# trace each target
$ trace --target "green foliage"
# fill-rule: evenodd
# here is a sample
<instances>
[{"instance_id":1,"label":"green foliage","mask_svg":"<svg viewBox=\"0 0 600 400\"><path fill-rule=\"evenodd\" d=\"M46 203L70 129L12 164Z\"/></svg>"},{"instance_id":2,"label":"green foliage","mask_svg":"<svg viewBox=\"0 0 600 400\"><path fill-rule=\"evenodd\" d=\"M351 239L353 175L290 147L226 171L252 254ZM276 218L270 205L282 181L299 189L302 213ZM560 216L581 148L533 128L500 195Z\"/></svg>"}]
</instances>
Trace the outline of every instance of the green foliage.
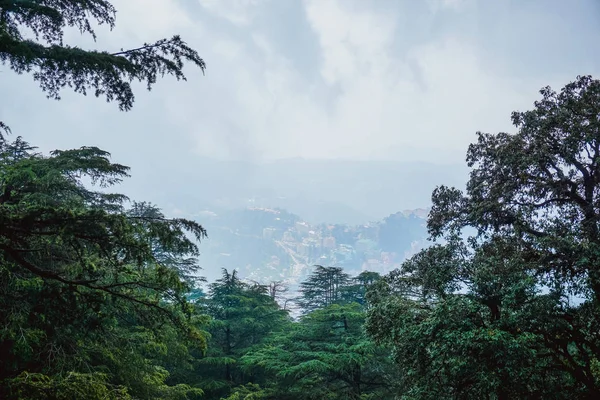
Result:
<instances>
[{"instance_id":1,"label":"green foliage","mask_svg":"<svg viewBox=\"0 0 600 400\"><path fill-rule=\"evenodd\" d=\"M200 310L213 318L208 330L211 336L206 356L199 360L198 371L204 378L202 385L210 395L220 396L228 392L231 387L248 382L254 382L258 377L253 370L243 371L239 366L239 359L252 348L261 345L270 333L281 331L289 322L287 312L281 309L269 292L269 287L253 283L247 283L240 280L235 270L230 273L224 269L222 278L213 283L209 287L208 297L197 302Z\"/></svg>"},{"instance_id":2,"label":"green foliage","mask_svg":"<svg viewBox=\"0 0 600 400\"><path fill-rule=\"evenodd\" d=\"M379 273L370 271L363 271L357 276L352 278L346 285L342 287L341 296L343 301L349 303L355 302L361 304L362 306L366 306L366 295L369 288L375 283L381 279L381 275Z\"/></svg>"},{"instance_id":3,"label":"green foliage","mask_svg":"<svg viewBox=\"0 0 600 400\"><path fill-rule=\"evenodd\" d=\"M0 121L0 301L0 397L26 399L192 399L204 394L191 376L194 358L206 352L208 318L196 312L186 298L198 294L197 242L206 236L205 230L195 222L183 219L167 219L158 208L146 203L136 203L126 210L127 197L105 191L128 176L128 167L110 162L109 153L94 147L54 152L45 157L19 137L11 143L2 135L10 133L9 127ZM89 91L118 103L121 110L129 110L135 101L130 82L141 81L150 89L160 76L167 74L183 80L183 62L190 62L204 70L204 61L177 36L133 49L115 52L82 50L62 43L65 29L72 26L96 38L91 25L104 24L114 27L116 11L108 0L0 0L0 61L16 73L30 73L50 98L58 99L64 86L84 95ZM101 189L91 191L90 184Z\"/></svg>"},{"instance_id":4,"label":"green foliage","mask_svg":"<svg viewBox=\"0 0 600 400\"><path fill-rule=\"evenodd\" d=\"M228 396L221 399L223 400L255 400L266 399L266 393L260 386L255 384L250 383L248 384L239 386L233 389L231 394Z\"/></svg>"},{"instance_id":5,"label":"green foliage","mask_svg":"<svg viewBox=\"0 0 600 400\"><path fill-rule=\"evenodd\" d=\"M301 286L302 318L293 322L276 301L285 289L279 281L267 285L245 282L228 270L204 292L198 285L197 243L207 235L203 227L192 220L166 218L157 207L144 202L128 204L127 197L107 190L128 176L128 167L110 162L110 154L93 146L41 155L19 136L10 143L8 126L0 121L0 399L245 399L579 399L600 398L600 86L600 82L584 75L557 92L545 87L533 110L512 114L517 133L478 133L478 140L468 148L467 163L472 169L466 192L442 186L435 190L427 228L432 237L444 241L421 252L385 277L366 271L353 279L339 267L318 267ZM30 73L50 98L59 99L63 87L117 102L121 110L129 110L135 103L131 83L138 80L150 88L165 74L184 80L183 65L188 61L205 71L204 61L177 36L125 51L88 51L62 43L64 31L71 26L95 38L92 24L114 26L116 11L108 0L0 0L0 61L16 73ZM387 219L380 233L391 250L398 246L391 234L402 218L398 214ZM292 224L296 218L284 214L280 224ZM476 234L465 239L465 229L475 229ZM420 228L416 219L409 221L414 229Z\"/></svg>"},{"instance_id":6,"label":"green foliage","mask_svg":"<svg viewBox=\"0 0 600 400\"><path fill-rule=\"evenodd\" d=\"M364 399L368 398L381 399L387 397L393 370L387 356L388 352L365 337L363 331L364 313L358 303L341 305L334 304L324 308L315 310L302 317L300 321L279 334L273 336L268 344L251 351L241 359L246 367L261 367L266 371L273 393L266 397L276 399Z\"/></svg>"},{"instance_id":7,"label":"green foliage","mask_svg":"<svg viewBox=\"0 0 600 400\"><path fill-rule=\"evenodd\" d=\"M469 147L467 161L472 170L465 194L454 188L440 187L434 191L428 228L433 238L442 238L446 242L423 251L376 284L368 294L369 306L366 328L371 337L392 347L399 367L399 396L409 399L597 398L600 394L600 376L597 368L600 351L599 323L600 277L598 270L600 239L598 228L600 213L599 189L600 141L599 131L600 99L600 81L584 76L569 84L558 94L547 87L541 91L542 97L531 111L512 113L517 133L478 134L478 141ZM463 241L464 228L475 228L477 234Z\"/></svg>"},{"instance_id":8,"label":"green foliage","mask_svg":"<svg viewBox=\"0 0 600 400\"><path fill-rule=\"evenodd\" d=\"M124 209L125 195L90 190L82 182L83 177L104 188L127 176L127 167L109 162L109 154L96 148L53 152L49 157L36 153L31 146L18 137L14 142L1 142L0 150L0 256L0 381L10 382L11 397L23 390L38 390L46 384L51 385L58 393L69 393L69 383L79 379L89 379L101 386L106 378L109 392L116 393L110 386L125 387L132 393L146 393L145 398L177 398L184 387L167 385L168 372L158 367L168 339L166 332L200 351L206 349L206 336L201 330L206 321L194 314L185 297L194 284L189 274L197 270L192 261L198 254L197 246L187 235L200 239L206 235L204 229L194 222L180 219L167 219L154 207L141 203L128 210Z\"/></svg>"},{"instance_id":9,"label":"green foliage","mask_svg":"<svg viewBox=\"0 0 600 400\"><path fill-rule=\"evenodd\" d=\"M96 97L104 96L107 101L116 101L121 110L128 110L133 106L134 96L130 82L135 81L144 82L149 91L159 78L167 74L181 80L186 80L183 70L184 62L190 62L204 71L205 64L196 51L192 49L177 35L169 39L161 39L151 44L146 43L134 49L116 51L89 51L63 44L64 31L68 27L74 27L84 34L90 34L95 39L94 24L115 26L116 11L111 2L104 0L66 0L62 1L46 0L0 0L0 61L19 74L32 72L34 80L38 81L42 90L47 93L49 98L60 99L60 92L65 86L85 95L91 90ZM24 32L33 32L33 39L27 38Z\"/></svg>"},{"instance_id":10,"label":"green foliage","mask_svg":"<svg viewBox=\"0 0 600 400\"><path fill-rule=\"evenodd\" d=\"M441 296L429 297L423 294L428 292L427 286L415 282L412 276L406 279L406 271L397 271L382 280L368 296L373 306L369 311L367 331L377 341L391 345L394 350L394 355L401 370L397 382L401 392L407 398L423 399L444 398L520 398L546 398L568 388L570 394L575 393L572 383L563 371L556 369L557 365L532 330L540 321L542 315L536 314L550 299L539 295L535 287L523 280L514 285L508 282L502 295L492 298L478 294L475 290L464 293L448 292ZM432 266L445 265L441 263L437 264L421 264L430 271ZM502 301L501 315L497 302Z\"/></svg>"},{"instance_id":11,"label":"green foliage","mask_svg":"<svg viewBox=\"0 0 600 400\"><path fill-rule=\"evenodd\" d=\"M350 283L350 276L342 271L344 270L339 267L325 267L317 265L307 280L301 283L300 288L301 297L299 303L305 312L309 312L319 308L325 307L342 301L344 289Z\"/></svg>"},{"instance_id":12,"label":"green foliage","mask_svg":"<svg viewBox=\"0 0 600 400\"><path fill-rule=\"evenodd\" d=\"M8 382L8 386L13 389L15 398L22 399L50 399L65 400L69 399L110 400L129 400L131 397L125 388L108 384L106 375L99 373L85 374L70 372L63 376L55 376L51 377L37 373L32 374L24 372Z\"/></svg>"},{"instance_id":13,"label":"green foliage","mask_svg":"<svg viewBox=\"0 0 600 400\"><path fill-rule=\"evenodd\" d=\"M42 374L32 374L25 372L17 377L8 381L8 386L15 398L26 400L26 399L39 400L45 399L52 400L71 400L75 399L88 400L128 400L133 398L126 387L109 384L107 374L97 373L83 373L69 372L64 377L59 375L50 377ZM194 398L198 398L203 395L202 390L192 388L187 385L165 386L159 378L158 382L152 382L161 386L157 393L143 395L143 398L184 400ZM157 372L165 375L164 371Z\"/></svg>"}]
</instances>

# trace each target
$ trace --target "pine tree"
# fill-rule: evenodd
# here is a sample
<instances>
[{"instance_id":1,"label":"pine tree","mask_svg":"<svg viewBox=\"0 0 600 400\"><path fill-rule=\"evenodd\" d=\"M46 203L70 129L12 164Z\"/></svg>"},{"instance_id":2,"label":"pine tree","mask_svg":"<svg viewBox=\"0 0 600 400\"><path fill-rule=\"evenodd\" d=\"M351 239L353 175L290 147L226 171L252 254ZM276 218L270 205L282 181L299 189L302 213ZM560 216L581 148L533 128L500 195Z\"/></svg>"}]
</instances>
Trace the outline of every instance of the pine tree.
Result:
<instances>
[{"instance_id":1,"label":"pine tree","mask_svg":"<svg viewBox=\"0 0 600 400\"><path fill-rule=\"evenodd\" d=\"M62 88L68 87L80 94L93 93L96 97L103 96L109 101L116 101L121 110L130 110L135 100L130 82L137 81L145 83L148 90L164 75L171 75L180 80L186 79L183 69L185 62L190 62L204 71L205 64L196 51L191 48L177 35L169 39L161 39L153 43L145 43L136 48L105 51L86 50L65 44L63 40L66 27L74 27L84 34L89 34L96 40L93 24L107 25L112 29L116 24L116 10L109 0L0 0L0 62L19 74L30 73L50 99L59 99ZM0 122L0 129L7 127ZM33 32L32 39L26 35Z\"/></svg>"},{"instance_id":2,"label":"pine tree","mask_svg":"<svg viewBox=\"0 0 600 400\"><path fill-rule=\"evenodd\" d=\"M367 305L366 296L367 292L370 287L381 279L381 275L378 272L364 271L357 276L352 278L347 286L344 287L342 291L342 297L347 303L355 302L365 306Z\"/></svg>"},{"instance_id":3,"label":"pine tree","mask_svg":"<svg viewBox=\"0 0 600 400\"><path fill-rule=\"evenodd\" d=\"M393 398L390 388L393 384L394 370L388 351L368 339L363 333L364 313L361 306L355 302L351 304L335 304L310 312L283 332L273 335L266 345L253 349L242 358L243 364L249 368L261 367L266 371L267 379L262 394L267 399L372 399L389 399Z\"/></svg>"},{"instance_id":4,"label":"pine tree","mask_svg":"<svg viewBox=\"0 0 600 400\"><path fill-rule=\"evenodd\" d=\"M126 196L88 189L81 178L89 178L92 183L106 188L127 177L128 167L110 162L108 153L92 147L56 152L44 157L19 137L13 142L0 141L0 312L0 398L43 398L38 393L72 399L78 385L86 385L97 395L87 394L88 398L103 398L105 392L138 395L153 393L158 397L168 398L167 371L158 369L156 363L162 358L156 351L169 339L162 333L172 332L171 336L202 351L206 348L206 336L201 330L203 321L192 312L185 295L194 287L188 276L198 268L192 261L198 254L197 244L187 236L200 240L207 234L198 223L182 219L167 219L155 208L139 205L132 210L125 209ZM141 351L154 342L155 350Z\"/></svg>"},{"instance_id":5,"label":"pine tree","mask_svg":"<svg viewBox=\"0 0 600 400\"><path fill-rule=\"evenodd\" d=\"M202 386L206 389L208 397L225 395L231 387L242 384L251 383L256 383L260 377L256 376L252 370L243 371L239 365L239 359L250 349L254 346L260 345L271 332L276 332L282 329L288 321L287 312L281 309L274 299L269 295L268 287L254 283L248 283L241 280L234 269L231 273L224 268L221 278L209 286L208 297L199 303L202 312L212 316L212 321L209 327L210 339L207 355L200 360L199 372L203 375L204 379Z\"/></svg>"},{"instance_id":6,"label":"pine tree","mask_svg":"<svg viewBox=\"0 0 600 400\"><path fill-rule=\"evenodd\" d=\"M196 313L186 299L197 290L197 242L207 234L199 224L185 219L168 219L154 206L138 202L128 211L125 196L103 191L127 176L128 167L110 162L109 153L94 147L54 152L45 157L19 137L11 143L1 134L10 132L7 125L0 121L0 398L37 399L75 398L98 399L156 399L195 398L203 392L189 383L192 354L206 351L205 317ZM135 102L131 82L144 82L149 90L165 73L184 81L183 66L187 61L204 70L204 61L178 36L128 50L88 51L63 43L64 29L74 27L96 38L91 25L98 23L114 27L116 11L108 0L0 0L0 62L19 74L30 73L50 99L59 99L61 91L66 86L84 95L90 92L116 102L121 110L129 110ZM84 179L104 190L89 189Z\"/></svg>"},{"instance_id":7,"label":"pine tree","mask_svg":"<svg viewBox=\"0 0 600 400\"><path fill-rule=\"evenodd\" d=\"M301 298L300 296L299 303L305 312L309 312L319 308L323 308L342 301L343 297L344 289L350 282L350 276L342 271L344 270L339 267L325 267L317 265L307 280L301 283L300 288Z\"/></svg>"}]
</instances>

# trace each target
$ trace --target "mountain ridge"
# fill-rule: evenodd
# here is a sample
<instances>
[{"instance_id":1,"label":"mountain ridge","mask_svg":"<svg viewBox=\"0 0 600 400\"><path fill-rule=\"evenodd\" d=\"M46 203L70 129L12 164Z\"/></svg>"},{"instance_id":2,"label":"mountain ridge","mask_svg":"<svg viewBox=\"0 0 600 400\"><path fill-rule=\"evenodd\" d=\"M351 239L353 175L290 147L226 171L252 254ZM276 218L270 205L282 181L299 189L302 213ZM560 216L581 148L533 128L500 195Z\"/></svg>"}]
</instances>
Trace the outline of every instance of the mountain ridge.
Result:
<instances>
[{"instance_id":1,"label":"mountain ridge","mask_svg":"<svg viewBox=\"0 0 600 400\"><path fill-rule=\"evenodd\" d=\"M437 164L421 162L284 159L268 163L216 161L208 158L199 157L191 160L175 160L167 170L154 164L132 165L132 178L124 183L128 195L132 198L139 197L160 205L168 212L173 209L192 210L210 210L219 212L252 206L263 207L281 207L295 213L313 224L325 222L358 224L381 219L399 210L416 209L430 203L432 191L440 185L463 187L469 171L463 164Z\"/></svg>"},{"instance_id":2,"label":"mountain ridge","mask_svg":"<svg viewBox=\"0 0 600 400\"><path fill-rule=\"evenodd\" d=\"M241 209L223 211L219 213L207 210L196 214L210 235L202 245L203 253L200 258L206 277L217 276L222 268L237 269L245 277L259 281L282 280L292 284L304 278L308 269L315 264L340 266L352 274L365 270L385 273L396 268L408 257L427 245L426 216L427 209L406 210L391 214L382 220L359 224L311 224L299 216L281 208L248 207Z\"/></svg>"}]
</instances>

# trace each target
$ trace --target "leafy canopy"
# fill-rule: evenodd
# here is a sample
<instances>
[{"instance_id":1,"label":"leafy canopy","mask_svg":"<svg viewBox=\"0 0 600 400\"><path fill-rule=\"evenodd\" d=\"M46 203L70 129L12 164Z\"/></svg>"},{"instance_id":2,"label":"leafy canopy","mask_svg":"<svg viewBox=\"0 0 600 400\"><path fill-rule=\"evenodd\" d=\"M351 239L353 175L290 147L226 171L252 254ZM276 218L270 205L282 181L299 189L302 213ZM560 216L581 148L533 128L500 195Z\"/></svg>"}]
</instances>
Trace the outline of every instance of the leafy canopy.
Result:
<instances>
[{"instance_id":1,"label":"leafy canopy","mask_svg":"<svg viewBox=\"0 0 600 400\"><path fill-rule=\"evenodd\" d=\"M316 265L314 270L305 281L300 283L300 304L304 311L308 312L340 302L343 298L344 288L350 283L350 276L340 267L327 267Z\"/></svg>"},{"instance_id":2,"label":"leafy canopy","mask_svg":"<svg viewBox=\"0 0 600 400\"><path fill-rule=\"evenodd\" d=\"M42 155L20 137L10 143L2 133L10 132L7 125L0 122L0 397L24 399L131 399L192 399L204 394L190 375L196 355L206 352L207 334L202 330L208 320L190 305L186 297L198 295L197 241L207 236L203 227L193 221L167 218L154 205L136 202L128 209L126 196L107 191L128 175L128 167L110 162L110 154L95 147L52 152L49 156ZM104 24L114 28L116 10L107 0L0 0L0 62L18 74L29 73L49 98L58 99L65 86L85 95L90 92L116 102L121 110L129 110L134 104L132 81L144 82L149 91L159 78L168 75L184 81L183 63L190 62L204 71L205 63L178 35L129 50L91 51L64 44L65 29L74 28L97 39L93 27Z\"/></svg>"},{"instance_id":3,"label":"leafy canopy","mask_svg":"<svg viewBox=\"0 0 600 400\"><path fill-rule=\"evenodd\" d=\"M517 133L478 133L478 140L468 148L467 161L472 170L465 194L456 188L438 187L432 195L433 205L427 228L434 239L444 239L445 243L426 249L380 281L368 295L370 305L366 327L372 337L393 347L396 360L403 370L400 381L401 395L413 399L444 398L557 398L595 398L600 396L599 351L600 251L600 119L600 81L582 75L558 92L545 88L541 90L542 97L530 111L512 113ZM465 228L475 229L475 235L464 240Z\"/></svg>"}]
</instances>

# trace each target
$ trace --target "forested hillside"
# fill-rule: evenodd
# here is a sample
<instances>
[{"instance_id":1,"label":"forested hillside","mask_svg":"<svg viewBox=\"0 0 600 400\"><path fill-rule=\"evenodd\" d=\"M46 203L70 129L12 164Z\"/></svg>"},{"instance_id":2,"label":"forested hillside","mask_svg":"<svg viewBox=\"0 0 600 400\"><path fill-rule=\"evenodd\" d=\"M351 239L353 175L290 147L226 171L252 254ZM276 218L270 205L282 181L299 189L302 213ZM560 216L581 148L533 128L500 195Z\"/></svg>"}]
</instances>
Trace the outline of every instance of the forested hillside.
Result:
<instances>
[{"instance_id":1,"label":"forested hillside","mask_svg":"<svg viewBox=\"0 0 600 400\"><path fill-rule=\"evenodd\" d=\"M294 286L306 277L313 265L341 265L348 273L357 274L364 270L386 273L398 267L406 258L411 256L427 245L426 210L414 210L392 214L382 220L359 225L341 224L311 224L281 208L268 208L251 207L243 209L216 212L205 212L196 217L211 234L203 244L201 262L205 275L210 279L216 279L221 268L238 269L242 277L260 281L281 280Z\"/></svg>"},{"instance_id":2,"label":"forested hillside","mask_svg":"<svg viewBox=\"0 0 600 400\"><path fill-rule=\"evenodd\" d=\"M299 295L292 299L285 297L286 286L278 281L255 282L241 279L235 269L224 269L219 279L203 282L199 251L208 232L198 222L165 216L157 206L112 191L128 174L128 167L111 161L109 153L93 146L42 153L2 123L0 141L0 399L222 399L227 400L274 399L600 399L600 81L581 75L558 92L545 87L531 110L512 113L515 133L480 133L466 153L471 174L465 191L443 185L434 190L426 227L435 244L423 249L385 276L369 270L349 275L335 258L330 265L314 266L300 283ZM63 32L68 26L93 35L93 23L114 24L115 11L107 0L55 1L0 0L0 59L6 69L32 76L50 97L58 100L63 89L96 94L126 111L135 105L131 81L141 81L151 88L165 73L184 80L183 67L190 63L204 70L204 61L177 36L130 50L88 51L63 44ZM391 234L380 244L392 250L398 242ZM393 232L394 216L378 232ZM290 318L292 305L301 311L299 318ZM299 222L286 214L282 224Z\"/></svg>"}]
</instances>

